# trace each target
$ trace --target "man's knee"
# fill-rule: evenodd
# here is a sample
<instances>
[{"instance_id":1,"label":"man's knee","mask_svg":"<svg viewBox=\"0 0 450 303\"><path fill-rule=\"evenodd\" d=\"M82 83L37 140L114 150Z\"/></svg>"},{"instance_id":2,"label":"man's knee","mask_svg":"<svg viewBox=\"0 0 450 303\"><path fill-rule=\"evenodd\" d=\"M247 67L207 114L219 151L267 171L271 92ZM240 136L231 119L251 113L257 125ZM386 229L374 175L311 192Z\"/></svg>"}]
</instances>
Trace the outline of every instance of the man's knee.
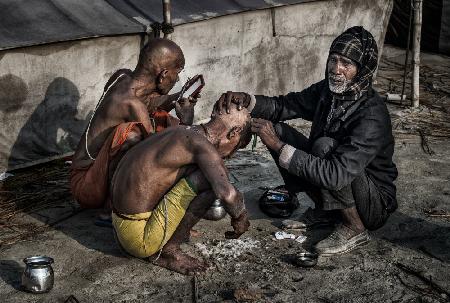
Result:
<instances>
[{"instance_id":1,"label":"man's knee","mask_svg":"<svg viewBox=\"0 0 450 303\"><path fill-rule=\"evenodd\" d=\"M319 138L315 141L314 142L311 149L311 154L314 156L321 158L326 158L329 154L335 150L337 146L337 142L335 139L328 137L322 137L320 138Z\"/></svg>"},{"instance_id":2,"label":"man's knee","mask_svg":"<svg viewBox=\"0 0 450 303\"><path fill-rule=\"evenodd\" d=\"M285 125L287 124L279 122L274 124L274 128L275 132L280 140L283 140L283 128L287 126Z\"/></svg>"},{"instance_id":3,"label":"man's knee","mask_svg":"<svg viewBox=\"0 0 450 303\"><path fill-rule=\"evenodd\" d=\"M196 170L187 173L185 178L188 183L192 186L194 191L198 193L200 193L207 190L211 188L210 184L200 169L194 169Z\"/></svg>"},{"instance_id":4,"label":"man's knee","mask_svg":"<svg viewBox=\"0 0 450 303\"><path fill-rule=\"evenodd\" d=\"M285 123L279 122L275 124L274 125L274 129L279 139L283 142L302 150L307 150L308 148L308 140L306 136L305 136L294 128Z\"/></svg>"}]
</instances>

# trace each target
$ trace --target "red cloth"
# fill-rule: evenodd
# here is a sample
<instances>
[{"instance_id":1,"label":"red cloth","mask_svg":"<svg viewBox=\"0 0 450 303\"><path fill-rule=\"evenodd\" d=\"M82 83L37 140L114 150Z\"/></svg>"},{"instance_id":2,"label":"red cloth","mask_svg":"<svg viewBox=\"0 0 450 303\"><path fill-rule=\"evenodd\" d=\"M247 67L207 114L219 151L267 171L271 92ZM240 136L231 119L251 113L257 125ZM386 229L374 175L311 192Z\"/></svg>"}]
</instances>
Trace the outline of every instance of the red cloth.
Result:
<instances>
[{"instance_id":1,"label":"red cloth","mask_svg":"<svg viewBox=\"0 0 450 303\"><path fill-rule=\"evenodd\" d=\"M96 158L90 165L83 167L71 168L70 179L70 185L72 193L77 202L83 207L88 208L101 208L108 202L109 170L109 165L112 159L116 156L120 148L126 141L131 131L136 131L144 134L143 138L147 137L147 133L141 122L130 122L118 125L105 142L99 152Z\"/></svg>"}]
</instances>

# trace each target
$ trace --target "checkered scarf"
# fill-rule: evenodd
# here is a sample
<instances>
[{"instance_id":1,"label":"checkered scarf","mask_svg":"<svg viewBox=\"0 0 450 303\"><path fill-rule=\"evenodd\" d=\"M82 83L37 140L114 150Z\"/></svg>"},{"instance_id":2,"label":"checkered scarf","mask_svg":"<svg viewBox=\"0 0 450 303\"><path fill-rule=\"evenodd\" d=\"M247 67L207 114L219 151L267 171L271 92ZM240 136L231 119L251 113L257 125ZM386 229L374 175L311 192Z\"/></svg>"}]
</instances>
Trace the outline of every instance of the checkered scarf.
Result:
<instances>
[{"instance_id":1,"label":"checkered scarf","mask_svg":"<svg viewBox=\"0 0 450 303\"><path fill-rule=\"evenodd\" d=\"M368 91L372 84L372 77L377 67L378 59L378 53L377 44L372 34L359 25L348 29L334 40L330 48L329 54L336 53L351 59L358 64L358 73L350 84L346 91L341 94L333 94L336 99L343 100L356 100L360 99L362 95ZM326 72L326 78L328 82L328 69Z\"/></svg>"}]
</instances>

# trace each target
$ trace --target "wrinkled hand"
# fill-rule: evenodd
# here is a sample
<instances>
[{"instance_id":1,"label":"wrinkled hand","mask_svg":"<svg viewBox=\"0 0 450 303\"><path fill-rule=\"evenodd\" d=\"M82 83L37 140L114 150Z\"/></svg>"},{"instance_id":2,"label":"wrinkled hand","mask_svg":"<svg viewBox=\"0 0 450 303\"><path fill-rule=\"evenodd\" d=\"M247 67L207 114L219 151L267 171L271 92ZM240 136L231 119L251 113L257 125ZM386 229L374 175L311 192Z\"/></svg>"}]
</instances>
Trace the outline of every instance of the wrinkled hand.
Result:
<instances>
[{"instance_id":1,"label":"wrinkled hand","mask_svg":"<svg viewBox=\"0 0 450 303\"><path fill-rule=\"evenodd\" d=\"M194 98L190 97L186 98L181 98L179 101L175 102L175 111L177 116L180 120L181 124L188 125L192 125L194 118L194 108L200 95L199 95Z\"/></svg>"},{"instance_id":2,"label":"wrinkled hand","mask_svg":"<svg viewBox=\"0 0 450 303\"><path fill-rule=\"evenodd\" d=\"M213 112L218 114L220 115L224 113L224 109L228 114L230 111L231 102L237 105L238 110L240 110L244 107L248 107L250 103L251 98L249 94L242 92L235 92L229 91L226 93L222 94L218 101L215 103Z\"/></svg>"},{"instance_id":3,"label":"wrinkled hand","mask_svg":"<svg viewBox=\"0 0 450 303\"><path fill-rule=\"evenodd\" d=\"M272 122L263 119L259 119L255 118L252 121L251 131L259 136L264 144L271 150L278 151L282 147L283 143L278 137L273 126Z\"/></svg>"},{"instance_id":4,"label":"wrinkled hand","mask_svg":"<svg viewBox=\"0 0 450 303\"><path fill-rule=\"evenodd\" d=\"M231 224L234 230L235 231L226 231L224 236L228 239L236 239L238 238L249 229L250 225L250 223L248 219L248 214L246 210L244 210L242 214L237 218L235 219L231 218Z\"/></svg>"}]
</instances>

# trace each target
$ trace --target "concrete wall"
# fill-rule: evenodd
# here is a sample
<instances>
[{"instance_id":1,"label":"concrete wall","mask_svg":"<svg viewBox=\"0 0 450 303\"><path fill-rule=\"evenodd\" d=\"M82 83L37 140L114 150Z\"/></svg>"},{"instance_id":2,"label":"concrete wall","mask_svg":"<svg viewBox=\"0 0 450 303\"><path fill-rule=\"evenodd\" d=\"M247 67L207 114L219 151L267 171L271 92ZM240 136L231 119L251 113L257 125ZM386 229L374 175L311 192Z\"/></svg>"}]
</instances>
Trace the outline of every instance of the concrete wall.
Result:
<instances>
[{"instance_id":1,"label":"concrete wall","mask_svg":"<svg viewBox=\"0 0 450 303\"><path fill-rule=\"evenodd\" d=\"M285 94L291 91L298 91L323 78L329 46L334 38L347 28L354 25L362 25L374 35L381 49L384 34L394 0L332 0L313 2L281 7L270 9L236 14L188 24L177 26L172 38L183 48L186 59L186 72L181 75L182 80L199 73L204 74L206 86L196 110L197 120L208 117L214 103L224 91L230 90L269 95ZM134 68L137 61L141 37L137 36L108 37L39 46L0 52L0 167L0 171L28 165L67 153L74 149L86 125L86 121L101 95L106 79L118 68Z\"/></svg>"},{"instance_id":2,"label":"concrete wall","mask_svg":"<svg viewBox=\"0 0 450 303\"><path fill-rule=\"evenodd\" d=\"M384 39L385 31L393 5L393 0L336 0L334 1L319 1L274 8L275 38L273 35L271 10L260 10L221 17L202 22L187 24L176 27L173 40L180 44L186 56L186 73L191 76L201 72L205 76L206 86L197 110L197 118L201 119L209 116L212 104L218 99L221 93L229 90L271 95L283 94L293 91L298 91L324 78L325 63L332 40L347 28L356 25L362 25L374 35L381 50Z\"/></svg>"},{"instance_id":3,"label":"concrete wall","mask_svg":"<svg viewBox=\"0 0 450 303\"><path fill-rule=\"evenodd\" d=\"M122 67L135 68L140 42L140 36L133 36L109 37L45 45L4 51L0 52L0 171L16 168L70 152L75 148L86 125L86 120L100 97L107 79L117 69Z\"/></svg>"}]
</instances>

